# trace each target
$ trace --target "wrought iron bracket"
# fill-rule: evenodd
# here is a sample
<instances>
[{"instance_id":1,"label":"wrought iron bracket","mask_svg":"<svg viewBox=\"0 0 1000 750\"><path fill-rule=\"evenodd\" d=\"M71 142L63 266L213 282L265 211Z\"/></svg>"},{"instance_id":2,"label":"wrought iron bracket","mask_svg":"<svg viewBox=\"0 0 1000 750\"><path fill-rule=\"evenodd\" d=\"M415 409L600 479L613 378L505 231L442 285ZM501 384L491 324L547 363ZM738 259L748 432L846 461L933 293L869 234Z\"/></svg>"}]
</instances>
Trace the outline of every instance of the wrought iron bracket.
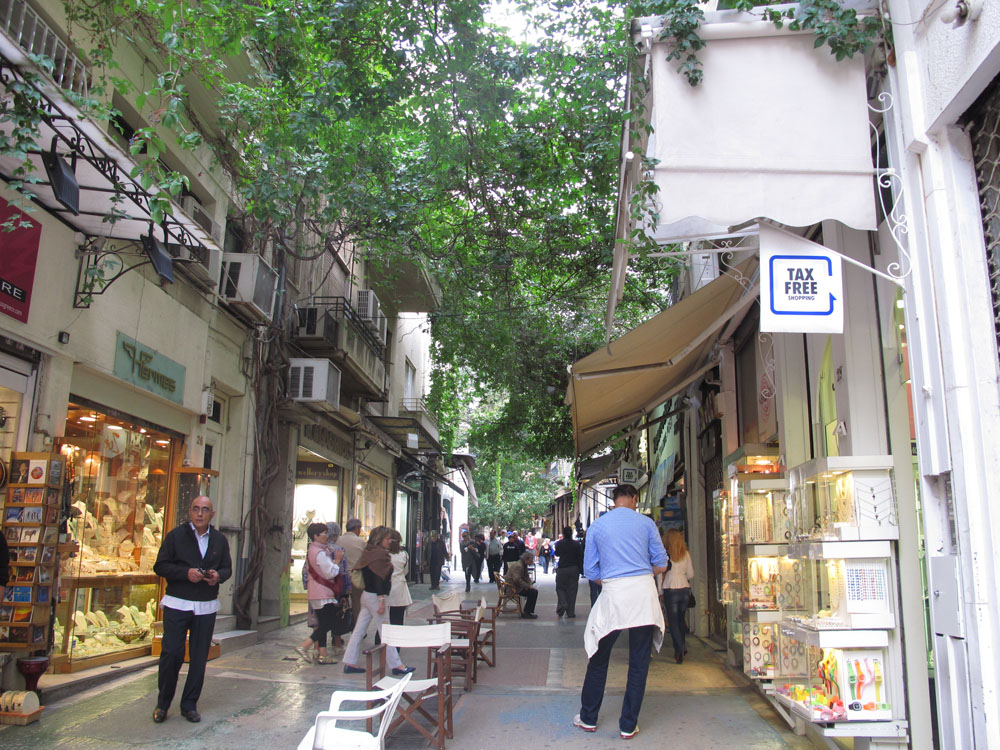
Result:
<instances>
[{"instance_id":1,"label":"wrought iron bracket","mask_svg":"<svg viewBox=\"0 0 1000 750\"><path fill-rule=\"evenodd\" d=\"M124 257L142 258L137 243L129 243L128 247L105 250L106 238L86 235L83 244L79 246L76 253L80 263L74 297L73 307L77 309L89 309L95 296L103 295L113 283L129 272L152 263L147 259L130 266L125 265Z\"/></svg>"}]
</instances>

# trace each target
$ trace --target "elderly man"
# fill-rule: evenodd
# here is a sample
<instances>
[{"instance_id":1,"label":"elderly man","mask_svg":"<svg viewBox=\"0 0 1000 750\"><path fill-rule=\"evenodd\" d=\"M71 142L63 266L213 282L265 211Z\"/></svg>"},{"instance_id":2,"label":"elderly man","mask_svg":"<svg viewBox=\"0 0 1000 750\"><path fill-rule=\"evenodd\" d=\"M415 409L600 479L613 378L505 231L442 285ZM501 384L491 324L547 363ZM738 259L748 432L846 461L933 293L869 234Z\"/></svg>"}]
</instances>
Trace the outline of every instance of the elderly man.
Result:
<instances>
[{"instance_id":1,"label":"elderly man","mask_svg":"<svg viewBox=\"0 0 1000 750\"><path fill-rule=\"evenodd\" d=\"M181 714L190 722L200 722L197 704L203 686L205 670L219 604L218 598L219 586L232 575L232 566L228 542L225 536L210 525L214 512L211 499L201 495L192 501L189 511L190 521L171 530L164 538L153 569L155 573L167 581L165 597L161 600L163 627L162 649L159 664L157 705L153 713L153 722L164 722L175 693L178 675L185 658L185 642L189 652L189 668L180 704Z\"/></svg>"},{"instance_id":2,"label":"elderly man","mask_svg":"<svg viewBox=\"0 0 1000 750\"><path fill-rule=\"evenodd\" d=\"M515 587L519 595L526 599L522 610L521 619L538 619L534 611L539 591L533 587L527 571L529 565L534 559L534 554L525 550L518 559L509 565L506 577L506 581Z\"/></svg>"},{"instance_id":3,"label":"elderly man","mask_svg":"<svg viewBox=\"0 0 1000 750\"><path fill-rule=\"evenodd\" d=\"M360 571L355 571L354 567L365 548L365 541L361 539L358 532L362 529L361 521L355 517L346 521L346 533L339 537L338 543L345 551L345 557L347 569L350 573L351 585L350 597L354 617L357 618L361 610L360 602L364 587L364 582Z\"/></svg>"},{"instance_id":4,"label":"elderly man","mask_svg":"<svg viewBox=\"0 0 1000 750\"><path fill-rule=\"evenodd\" d=\"M598 714L603 700L608 666L613 646L624 629L629 631L629 665L625 693L619 722L620 738L629 740L639 732L637 720L644 695L652 646L659 650L663 642L664 623L654 576L666 571L667 556L656 526L651 519L636 512L638 491L628 484L616 487L613 493L614 508L595 521L588 530L584 559L585 577L601 585L602 592L590 612L585 633L585 646L589 659L581 695L581 710L573 719L574 725L588 732L596 731Z\"/></svg>"}]
</instances>

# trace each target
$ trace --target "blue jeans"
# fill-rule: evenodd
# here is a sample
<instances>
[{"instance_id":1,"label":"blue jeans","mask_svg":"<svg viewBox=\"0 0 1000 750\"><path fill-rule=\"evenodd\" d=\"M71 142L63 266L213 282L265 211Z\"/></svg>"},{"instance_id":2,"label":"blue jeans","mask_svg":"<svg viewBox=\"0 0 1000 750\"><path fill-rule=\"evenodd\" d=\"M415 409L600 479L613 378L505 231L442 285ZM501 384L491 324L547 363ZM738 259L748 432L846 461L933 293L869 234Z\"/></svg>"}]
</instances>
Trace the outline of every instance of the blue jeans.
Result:
<instances>
[{"instance_id":1,"label":"blue jeans","mask_svg":"<svg viewBox=\"0 0 1000 750\"><path fill-rule=\"evenodd\" d=\"M635 729L645 690L655 626L650 625L627 629L629 634L629 662L626 687L619 724L620 731L628 733ZM580 717L584 723L596 725L604 695L608 666L613 647L622 631L618 630L610 633L600 640L597 652L590 658L582 690Z\"/></svg>"},{"instance_id":2,"label":"blue jeans","mask_svg":"<svg viewBox=\"0 0 1000 750\"><path fill-rule=\"evenodd\" d=\"M687 651L685 636L687 631L685 617L688 607L690 588L681 589L664 589L663 594L668 624L676 658Z\"/></svg>"}]
</instances>

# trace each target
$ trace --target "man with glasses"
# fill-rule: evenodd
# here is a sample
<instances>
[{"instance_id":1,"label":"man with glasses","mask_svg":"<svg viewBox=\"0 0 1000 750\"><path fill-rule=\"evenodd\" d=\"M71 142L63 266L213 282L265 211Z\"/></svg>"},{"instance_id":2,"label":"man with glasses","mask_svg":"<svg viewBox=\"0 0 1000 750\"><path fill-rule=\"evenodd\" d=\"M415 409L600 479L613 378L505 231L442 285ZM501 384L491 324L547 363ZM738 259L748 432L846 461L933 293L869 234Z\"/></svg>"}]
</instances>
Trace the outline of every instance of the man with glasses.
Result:
<instances>
[{"instance_id":1,"label":"man with glasses","mask_svg":"<svg viewBox=\"0 0 1000 750\"><path fill-rule=\"evenodd\" d=\"M204 495L194 499L189 510L189 521L166 533L154 566L154 572L167 581L166 594L161 601L163 626L162 648L159 665L157 705L153 713L153 722L164 722L176 689L178 675L185 658L185 642L188 646L189 668L180 704L181 714L190 722L200 722L197 704L203 686L205 670L219 604L219 585L232 575L232 566L228 542L224 535L210 525L214 512L211 499Z\"/></svg>"}]
</instances>

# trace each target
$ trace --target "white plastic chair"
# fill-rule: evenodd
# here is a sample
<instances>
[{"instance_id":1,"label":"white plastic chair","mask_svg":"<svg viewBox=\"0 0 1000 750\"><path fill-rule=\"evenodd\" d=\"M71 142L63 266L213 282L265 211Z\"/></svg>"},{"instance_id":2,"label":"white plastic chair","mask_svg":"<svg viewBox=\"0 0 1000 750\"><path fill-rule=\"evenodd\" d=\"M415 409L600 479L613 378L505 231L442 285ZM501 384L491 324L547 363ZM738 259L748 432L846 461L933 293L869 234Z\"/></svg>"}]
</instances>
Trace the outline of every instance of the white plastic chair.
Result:
<instances>
[{"instance_id":1,"label":"white plastic chair","mask_svg":"<svg viewBox=\"0 0 1000 750\"><path fill-rule=\"evenodd\" d=\"M384 750L385 738L393 715L411 677L408 673L388 689L372 691L337 691L332 694L329 710L318 713L314 725L300 743L297 750ZM337 721L360 720L370 719L381 715L378 732L374 735L367 731L349 729L337 726ZM341 710L340 706L347 701L370 702L384 700L381 705L371 709Z\"/></svg>"}]
</instances>

